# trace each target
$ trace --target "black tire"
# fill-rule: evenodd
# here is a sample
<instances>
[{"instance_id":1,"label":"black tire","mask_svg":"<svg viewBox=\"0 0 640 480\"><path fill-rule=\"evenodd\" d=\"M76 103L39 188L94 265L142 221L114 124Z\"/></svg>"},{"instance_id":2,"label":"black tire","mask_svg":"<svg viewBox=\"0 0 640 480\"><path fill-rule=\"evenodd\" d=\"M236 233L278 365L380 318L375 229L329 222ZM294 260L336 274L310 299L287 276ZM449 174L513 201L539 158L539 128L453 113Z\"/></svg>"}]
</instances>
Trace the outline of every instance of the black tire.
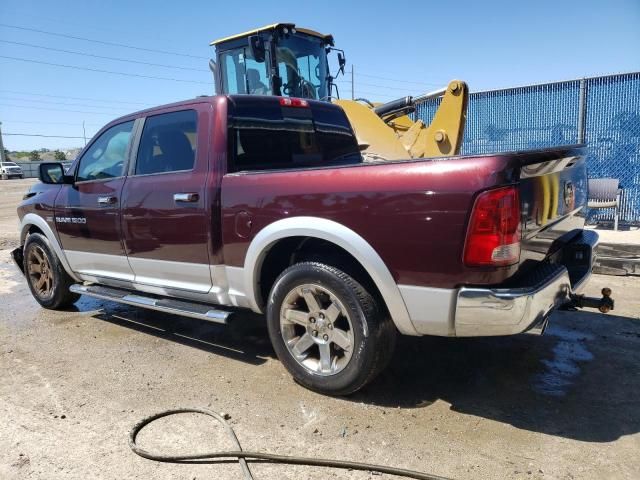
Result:
<instances>
[{"instance_id":1,"label":"black tire","mask_svg":"<svg viewBox=\"0 0 640 480\"><path fill-rule=\"evenodd\" d=\"M371 294L356 280L337 268L317 262L305 262L293 265L284 271L275 282L269 296L267 308L267 321L270 338L277 356L298 383L309 389L325 394L342 396L354 393L374 379L386 366L394 351L396 338L396 329L381 301ZM352 335L352 348L350 357L337 373L325 374L314 373L300 363L294 356L285 342L280 313L286 298L298 287L307 284L317 285L333 294L348 314Z\"/></svg>"},{"instance_id":2,"label":"black tire","mask_svg":"<svg viewBox=\"0 0 640 480\"><path fill-rule=\"evenodd\" d=\"M32 294L36 300L42 307L54 310L63 309L75 303L80 297L80 295L70 292L69 287L76 282L68 275L57 256L53 250L48 240L44 235L37 233L33 233L28 236L24 247L24 258L23 263L26 279ZM37 287L37 278L30 274L30 259L32 252L37 252L40 256L44 255L46 257L47 269L51 274L51 287L48 293L41 292Z\"/></svg>"},{"instance_id":3,"label":"black tire","mask_svg":"<svg viewBox=\"0 0 640 480\"><path fill-rule=\"evenodd\" d=\"M2 174L2 180L8 180L9 178L7 174Z\"/></svg>"}]
</instances>

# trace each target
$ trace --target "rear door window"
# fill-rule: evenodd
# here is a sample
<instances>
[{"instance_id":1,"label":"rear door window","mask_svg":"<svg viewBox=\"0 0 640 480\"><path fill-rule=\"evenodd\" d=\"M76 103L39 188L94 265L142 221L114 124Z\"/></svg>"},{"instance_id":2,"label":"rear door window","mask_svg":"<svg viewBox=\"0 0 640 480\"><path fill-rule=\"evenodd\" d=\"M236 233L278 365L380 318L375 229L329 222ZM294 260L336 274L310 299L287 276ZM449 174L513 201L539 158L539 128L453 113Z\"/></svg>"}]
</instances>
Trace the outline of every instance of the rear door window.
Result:
<instances>
[{"instance_id":1,"label":"rear door window","mask_svg":"<svg viewBox=\"0 0 640 480\"><path fill-rule=\"evenodd\" d=\"M353 131L343 111L336 106L315 103L308 107L283 107L277 102L266 102L254 103L249 100L236 102L230 115L230 149L232 153L228 169L230 171L291 169L362 163L362 158Z\"/></svg>"},{"instance_id":2,"label":"rear door window","mask_svg":"<svg viewBox=\"0 0 640 480\"><path fill-rule=\"evenodd\" d=\"M144 175L189 170L193 168L196 154L197 120L197 113L194 109L151 116L146 118L136 160L135 175Z\"/></svg>"}]
</instances>

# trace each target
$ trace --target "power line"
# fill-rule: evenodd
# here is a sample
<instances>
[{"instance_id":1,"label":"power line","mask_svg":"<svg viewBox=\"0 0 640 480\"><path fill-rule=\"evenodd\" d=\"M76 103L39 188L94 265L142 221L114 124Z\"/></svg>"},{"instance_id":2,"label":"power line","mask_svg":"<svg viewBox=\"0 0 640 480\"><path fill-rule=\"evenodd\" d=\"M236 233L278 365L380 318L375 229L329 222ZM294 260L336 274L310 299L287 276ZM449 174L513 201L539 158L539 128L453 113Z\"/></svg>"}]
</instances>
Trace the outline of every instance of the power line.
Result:
<instances>
[{"instance_id":1,"label":"power line","mask_svg":"<svg viewBox=\"0 0 640 480\"><path fill-rule=\"evenodd\" d=\"M355 94L357 94L354 96L358 97L363 94L366 95L371 95L375 98L376 97L397 98L399 97L395 95L393 95L383 94L359 89L356 84Z\"/></svg>"},{"instance_id":2,"label":"power line","mask_svg":"<svg viewBox=\"0 0 640 480\"><path fill-rule=\"evenodd\" d=\"M191 80L171 78L169 77L161 77L137 74L114 71L90 68L73 65L60 64L16 57L0 55L1 58L24 62L33 63L79 70L90 71L100 73L112 74L124 76L160 80L165 80L186 83L202 84L211 85L211 82L206 82Z\"/></svg>"},{"instance_id":3,"label":"power line","mask_svg":"<svg viewBox=\"0 0 640 480\"><path fill-rule=\"evenodd\" d=\"M57 105L74 106L86 107L90 108L109 109L113 107L99 105L90 105L78 103L72 103L51 101L36 99L19 98L11 97L6 97L0 96L0 100L32 102Z\"/></svg>"},{"instance_id":4,"label":"power line","mask_svg":"<svg viewBox=\"0 0 640 480\"><path fill-rule=\"evenodd\" d=\"M407 80L393 78L374 75L366 74L358 72L357 75L366 77L379 79L402 83L408 83L425 86L442 86L447 84L449 82L435 83L419 82Z\"/></svg>"},{"instance_id":5,"label":"power line","mask_svg":"<svg viewBox=\"0 0 640 480\"><path fill-rule=\"evenodd\" d=\"M151 103L135 102L128 101L108 100L100 99L84 97L65 96L57 95L46 94L27 92L8 90L1 90L0 88L0 92L16 94L24 95L39 96L54 98L70 99L77 100L85 100L102 102L115 103L127 104L136 105L151 106Z\"/></svg>"},{"instance_id":6,"label":"power line","mask_svg":"<svg viewBox=\"0 0 640 480\"><path fill-rule=\"evenodd\" d=\"M58 27L61 25L68 25L72 27L89 28L93 31L97 31L108 32L110 36L114 34L123 35L128 35L132 33L131 30L109 28L101 24L98 26L84 22L81 23L77 22L70 22L66 20L44 16L39 16L25 13L22 11L12 11L8 9L2 9L8 13L12 13L17 16L41 20L50 24L53 23ZM135 33L137 37L149 39L154 42L158 40L149 35L144 35L136 31ZM75 28L71 29L71 31L78 30Z\"/></svg>"},{"instance_id":7,"label":"power line","mask_svg":"<svg viewBox=\"0 0 640 480\"><path fill-rule=\"evenodd\" d=\"M52 125L77 126L82 126L82 122L71 123L69 122L50 121L46 122L42 121L26 121L7 119L2 119L2 123L13 124L11 123L24 124L30 124L47 125L51 126ZM103 124L90 123L86 123L85 125L92 126L102 126Z\"/></svg>"},{"instance_id":8,"label":"power line","mask_svg":"<svg viewBox=\"0 0 640 480\"><path fill-rule=\"evenodd\" d=\"M3 131L3 135L10 136L20 136L35 137L56 138L77 139L84 139L84 137L78 136L71 136L53 135L37 134L15 133L4 133Z\"/></svg>"},{"instance_id":9,"label":"power line","mask_svg":"<svg viewBox=\"0 0 640 480\"><path fill-rule=\"evenodd\" d=\"M0 103L0 106L6 106L10 107L27 109L36 110L42 110L58 112L66 112L77 113L90 114L103 115L113 117L118 115L104 112L99 112L83 111L64 109L59 109L42 107L30 106L25 106L12 104Z\"/></svg>"},{"instance_id":10,"label":"power line","mask_svg":"<svg viewBox=\"0 0 640 480\"><path fill-rule=\"evenodd\" d=\"M1 23L0 22L0 27L10 28L20 30L40 33L48 35L85 41L105 45L131 49L142 51L159 53L169 55L181 56L199 59L204 59L208 61L209 57L198 56L184 53L153 49L118 43L114 42L110 42L92 39L84 37L76 36L54 32L31 28Z\"/></svg>"},{"instance_id":11,"label":"power line","mask_svg":"<svg viewBox=\"0 0 640 480\"><path fill-rule=\"evenodd\" d=\"M84 37L65 34L43 30L2 23L0 23L0 27L10 28L66 38L125 48L156 53L208 60L210 57L193 55L180 52L176 52L142 47L112 42L103 41ZM409 80L357 72L359 76L391 81L399 83L405 83L423 86L442 86L448 82L434 83ZM121 61L127 61L145 64L145 62L140 62L112 57L103 57L91 54L83 54L95 57ZM186 67L178 67L159 64L149 64L147 65L160 66L170 68L176 68L199 71L207 71L203 69L193 69ZM53 48L24 44L26 46L30 46L36 48L44 48L54 50ZM84 53L62 50L56 50L68 53L82 54ZM9 42L13 44L19 42Z\"/></svg>"},{"instance_id":12,"label":"power line","mask_svg":"<svg viewBox=\"0 0 640 480\"><path fill-rule=\"evenodd\" d=\"M30 99L10 97L4 97L0 96L0 100L18 101L31 102L35 102L39 103L59 105L72 106L76 106L92 108L109 109L113 107L98 105L90 105L78 103L73 103L50 101L38 99Z\"/></svg>"},{"instance_id":13,"label":"power line","mask_svg":"<svg viewBox=\"0 0 640 480\"><path fill-rule=\"evenodd\" d=\"M10 44L42 49L52 51L97 58L143 65L182 70L196 71L201 72L208 72L209 70L198 68L194 68L171 65L152 63L128 59L93 54L89 53L43 46L34 44L6 40L0 39L0 42Z\"/></svg>"},{"instance_id":14,"label":"power line","mask_svg":"<svg viewBox=\"0 0 640 480\"><path fill-rule=\"evenodd\" d=\"M408 87L397 87L375 84L373 84L365 82L361 82L357 81L357 77L355 81L356 86L361 85L377 88L381 88L387 90L397 90L406 92L408 89ZM351 84L351 80L339 80L338 82L346 84ZM415 87L412 88L415 90Z\"/></svg>"}]
</instances>

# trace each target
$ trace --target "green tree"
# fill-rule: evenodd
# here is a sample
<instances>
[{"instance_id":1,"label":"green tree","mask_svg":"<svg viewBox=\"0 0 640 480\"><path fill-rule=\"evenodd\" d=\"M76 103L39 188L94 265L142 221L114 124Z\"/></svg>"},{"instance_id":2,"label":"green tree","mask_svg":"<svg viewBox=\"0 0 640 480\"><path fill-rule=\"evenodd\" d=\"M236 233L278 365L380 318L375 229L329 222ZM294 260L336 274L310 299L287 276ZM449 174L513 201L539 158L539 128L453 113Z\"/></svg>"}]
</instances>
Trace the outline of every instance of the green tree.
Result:
<instances>
[{"instance_id":1,"label":"green tree","mask_svg":"<svg viewBox=\"0 0 640 480\"><path fill-rule=\"evenodd\" d=\"M4 157L8 162L9 160L9 156L10 152L5 147L4 152Z\"/></svg>"},{"instance_id":2,"label":"green tree","mask_svg":"<svg viewBox=\"0 0 640 480\"><path fill-rule=\"evenodd\" d=\"M40 153L36 150L35 150L31 152L30 151L29 158L32 161L39 161L41 160Z\"/></svg>"},{"instance_id":3,"label":"green tree","mask_svg":"<svg viewBox=\"0 0 640 480\"><path fill-rule=\"evenodd\" d=\"M54 153L54 159L58 161L64 161L66 160L66 156L65 153L58 150L55 150Z\"/></svg>"}]
</instances>

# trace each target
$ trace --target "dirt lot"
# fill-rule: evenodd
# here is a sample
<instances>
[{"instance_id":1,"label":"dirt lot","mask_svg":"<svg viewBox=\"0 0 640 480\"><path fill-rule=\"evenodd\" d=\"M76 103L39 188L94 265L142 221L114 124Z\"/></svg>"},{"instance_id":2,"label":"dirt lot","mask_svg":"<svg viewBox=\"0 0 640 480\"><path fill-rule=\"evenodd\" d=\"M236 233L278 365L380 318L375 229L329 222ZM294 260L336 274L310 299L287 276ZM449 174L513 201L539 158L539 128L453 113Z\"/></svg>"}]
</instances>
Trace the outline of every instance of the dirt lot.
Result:
<instances>
[{"instance_id":1,"label":"dirt lot","mask_svg":"<svg viewBox=\"0 0 640 480\"><path fill-rule=\"evenodd\" d=\"M127 444L128 430L143 416L174 406L197 406L227 412L244 448L299 455L333 457L403 466L457 479L585 479L640 478L640 278L594 276L587 293L595 294L603 285L612 286L617 303L615 315L567 312L556 313L546 335L477 339L402 338L390 367L372 386L348 399L326 398L297 386L274 357L261 316L241 315L229 328L83 298L72 311L50 312L39 308L9 257L9 248L17 242L15 206L32 180L0 182L0 427L0 478L74 479L171 478L242 478L238 464L175 465L150 462L131 453ZM172 451L209 450L225 444L219 428L187 415L155 425L140 438L147 447ZM369 473L261 464L251 464L256 479L392 478Z\"/></svg>"}]
</instances>

